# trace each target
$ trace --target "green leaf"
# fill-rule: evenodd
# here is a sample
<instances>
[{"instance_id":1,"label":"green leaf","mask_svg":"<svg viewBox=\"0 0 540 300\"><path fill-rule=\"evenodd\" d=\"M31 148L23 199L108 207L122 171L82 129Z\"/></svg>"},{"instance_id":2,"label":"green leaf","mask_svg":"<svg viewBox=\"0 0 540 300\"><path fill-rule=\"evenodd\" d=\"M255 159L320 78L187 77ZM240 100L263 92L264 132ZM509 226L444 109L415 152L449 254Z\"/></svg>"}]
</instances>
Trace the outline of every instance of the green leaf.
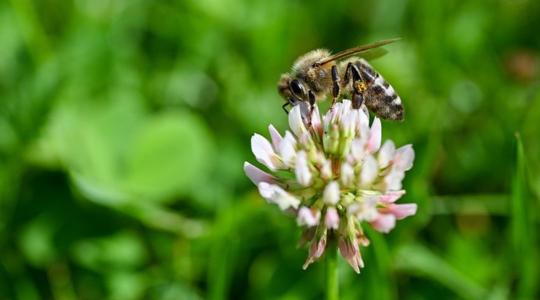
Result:
<instances>
[{"instance_id":1,"label":"green leaf","mask_svg":"<svg viewBox=\"0 0 540 300\"><path fill-rule=\"evenodd\" d=\"M213 160L212 153L212 137L202 120L187 111L175 111L149 116L144 113L137 101L131 101L128 94L117 93L114 100L106 101L90 106L76 102L63 104L54 115L50 133L58 156L70 173L74 175L74 181L87 197L98 202L112 205L127 201L134 201L138 199L142 201L152 200L158 202L169 201L180 195L189 195L195 192L194 183L204 179Z\"/></svg>"},{"instance_id":2,"label":"green leaf","mask_svg":"<svg viewBox=\"0 0 540 300\"><path fill-rule=\"evenodd\" d=\"M114 269L133 269L141 265L146 261L147 255L145 248L140 239L134 232L124 231L109 236L84 240L74 245L72 253L78 263L93 270Z\"/></svg>"},{"instance_id":3,"label":"green leaf","mask_svg":"<svg viewBox=\"0 0 540 300\"><path fill-rule=\"evenodd\" d=\"M56 232L56 226L51 218L46 216L38 218L27 224L21 233L19 239L19 245L24 255L31 264L35 266L45 266L51 263L57 258L58 254L53 241L55 230Z\"/></svg>"},{"instance_id":4,"label":"green leaf","mask_svg":"<svg viewBox=\"0 0 540 300\"><path fill-rule=\"evenodd\" d=\"M190 192L193 183L202 180L207 173L209 167L212 162L211 147L209 142L211 138L202 121L187 112L178 111L154 116L147 122L135 139L132 150L127 159L127 175L125 187L137 195L143 195L156 199L167 199L176 194L186 194Z\"/></svg>"}]
</instances>

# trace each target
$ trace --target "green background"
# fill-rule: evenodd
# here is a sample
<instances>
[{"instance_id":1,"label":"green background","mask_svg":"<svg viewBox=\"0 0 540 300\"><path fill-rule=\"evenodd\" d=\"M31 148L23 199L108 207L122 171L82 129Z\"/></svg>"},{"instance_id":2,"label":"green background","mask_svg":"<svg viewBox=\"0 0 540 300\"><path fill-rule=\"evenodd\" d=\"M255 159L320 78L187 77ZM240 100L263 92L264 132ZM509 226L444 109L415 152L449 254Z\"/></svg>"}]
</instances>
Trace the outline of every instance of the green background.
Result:
<instances>
[{"instance_id":1,"label":"green background","mask_svg":"<svg viewBox=\"0 0 540 300\"><path fill-rule=\"evenodd\" d=\"M383 139L392 139L399 145L414 143L416 162L404 181L408 194L400 201L418 203L419 214L403 221L388 235L369 232L371 246L362 250L366 266L358 276L340 259L341 295L343 299L539 299L538 215L540 188L540 2L531 0L467 1L382 1L196 0L174 1L112 0L12 0L0 2L0 299L320 299L324 294L324 263L315 263L306 272L300 269L308 251L296 248L299 232L294 220L282 214L277 207L266 204L242 170L243 161L255 161L250 151L250 137L255 131L266 135L269 122L284 131L287 125L275 85L281 73L287 71L296 57L319 46L336 51L381 39L399 36L404 40L386 47L390 53L372 63L394 87L405 103L406 119L403 123L383 122Z\"/></svg>"}]
</instances>

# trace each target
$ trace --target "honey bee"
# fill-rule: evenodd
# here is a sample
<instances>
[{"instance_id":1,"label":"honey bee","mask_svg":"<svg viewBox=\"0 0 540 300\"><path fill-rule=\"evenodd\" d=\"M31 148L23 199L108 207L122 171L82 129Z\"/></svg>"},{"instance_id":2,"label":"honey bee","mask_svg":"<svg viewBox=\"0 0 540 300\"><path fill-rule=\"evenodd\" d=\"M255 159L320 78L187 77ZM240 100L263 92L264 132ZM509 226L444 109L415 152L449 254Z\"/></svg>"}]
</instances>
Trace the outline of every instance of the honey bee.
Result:
<instances>
[{"instance_id":1,"label":"honey bee","mask_svg":"<svg viewBox=\"0 0 540 300\"><path fill-rule=\"evenodd\" d=\"M303 101L310 103L311 107L318 101L324 100L331 93L334 104L341 94L350 94L353 108L359 109L363 104L377 116L384 119L397 120L403 120L404 114L401 100L392 87L384 80L382 76L371 67L364 58L382 56L386 51L380 47L396 41L400 38L394 38L356 47L339 52L332 55L327 49L319 49L308 52L296 60L290 73L282 74L278 84L278 92L287 101L282 107L288 114L287 105L293 106ZM362 58L354 56L362 56Z\"/></svg>"}]
</instances>

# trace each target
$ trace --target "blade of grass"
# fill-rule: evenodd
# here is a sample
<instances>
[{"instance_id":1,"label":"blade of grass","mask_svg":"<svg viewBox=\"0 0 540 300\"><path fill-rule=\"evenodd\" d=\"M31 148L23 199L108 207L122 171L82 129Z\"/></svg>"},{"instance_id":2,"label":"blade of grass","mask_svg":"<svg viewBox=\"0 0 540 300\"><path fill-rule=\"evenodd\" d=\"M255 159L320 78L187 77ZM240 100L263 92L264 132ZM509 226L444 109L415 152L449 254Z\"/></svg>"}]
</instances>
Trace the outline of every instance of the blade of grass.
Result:
<instances>
[{"instance_id":1,"label":"blade of grass","mask_svg":"<svg viewBox=\"0 0 540 300\"><path fill-rule=\"evenodd\" d=\"M535 203L528 192L525 175L526 169L526 164L523 146L519 133L516 133L516 160L515 173L512 180L511 203L511 238L513 249L513 255L515 268L517 272L516 278L518 278L517 285L517 298L524 299L530 299L534 298L536 287L536 267L538 262L535 250L536 234L533 221L532 214L535 210Z\"/></svg>"},{"instance_id":2,"label":"blade of grass","mask_svg":"<svg viewBox=\"0 0 540 300\"><path fill-rule=\"evenodd\" d=\"M234 275L234 261L237 259L235 253L239 250L236 242L232 235L234 229L237 221L235 217L236 211L228 210L219 211L217 225L214 230L212 241L213 246L210 253L209 262L208 283L209 299L216 300L220 300L227 299L230 291L231 282Z\"/></svg>"},{"instance_id":3,"label":"blade of grass","mask_svg":"<svg viewBox=\"0 0 540 300\"><path fill-rule=\"evenodd\" d=\"M50 53L50 42L41 24L35 7L32 1L28 0L11 0L11 4L17 19L19 27L25 39L29 53L30 53L36 64L42 63Z\"/></svg>"},{"instance_id":4,"label":"blade of grass","mask_svg":"<svg viewBox=\"0 0 540 300\"><path fill-rule=\"evenodd\" d=\"M397 270L404 271L423 277L432 279L445 286L461 297L467 299L484 299L488 292L484 288L454 268L440 257L430 250L417 244L403 246L398 249L394 265Z\"/></svg>"},{"instance_id":5,"label":"blade of grass","mask_svg":"<svg viewBox=\"0 0 540 300\"><path fill-rule=\"evenodd\" d=\"M431 214L436 215L461 214L461 215L468 214L479 214L500 215L507 216L509 213L508 201L510 197L506 194L479 194L477 195L450 195L436 196L432 197L432 209Z\"/></svg>"}]
</instances>

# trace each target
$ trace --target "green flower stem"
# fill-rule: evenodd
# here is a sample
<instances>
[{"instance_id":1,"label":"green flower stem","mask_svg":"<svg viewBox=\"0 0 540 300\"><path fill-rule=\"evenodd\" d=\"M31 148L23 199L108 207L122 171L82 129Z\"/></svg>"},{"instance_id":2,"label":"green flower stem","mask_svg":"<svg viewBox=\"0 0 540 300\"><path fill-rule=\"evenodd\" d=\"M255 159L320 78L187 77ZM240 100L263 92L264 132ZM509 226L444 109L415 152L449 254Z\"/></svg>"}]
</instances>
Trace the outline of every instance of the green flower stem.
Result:
<instances>
[{"instance_id":1,"label":"green flower stem","mask_svg":"<svg viewBox=\"0 0 540 300\"><path fill-rule=\"evenodd\" d=\"M330 242L327 248L326 259L326 300L339 300L339 280L338 276L337 253L337 248L334 242L330 238Z\"/></svg>"}]
</instances>

